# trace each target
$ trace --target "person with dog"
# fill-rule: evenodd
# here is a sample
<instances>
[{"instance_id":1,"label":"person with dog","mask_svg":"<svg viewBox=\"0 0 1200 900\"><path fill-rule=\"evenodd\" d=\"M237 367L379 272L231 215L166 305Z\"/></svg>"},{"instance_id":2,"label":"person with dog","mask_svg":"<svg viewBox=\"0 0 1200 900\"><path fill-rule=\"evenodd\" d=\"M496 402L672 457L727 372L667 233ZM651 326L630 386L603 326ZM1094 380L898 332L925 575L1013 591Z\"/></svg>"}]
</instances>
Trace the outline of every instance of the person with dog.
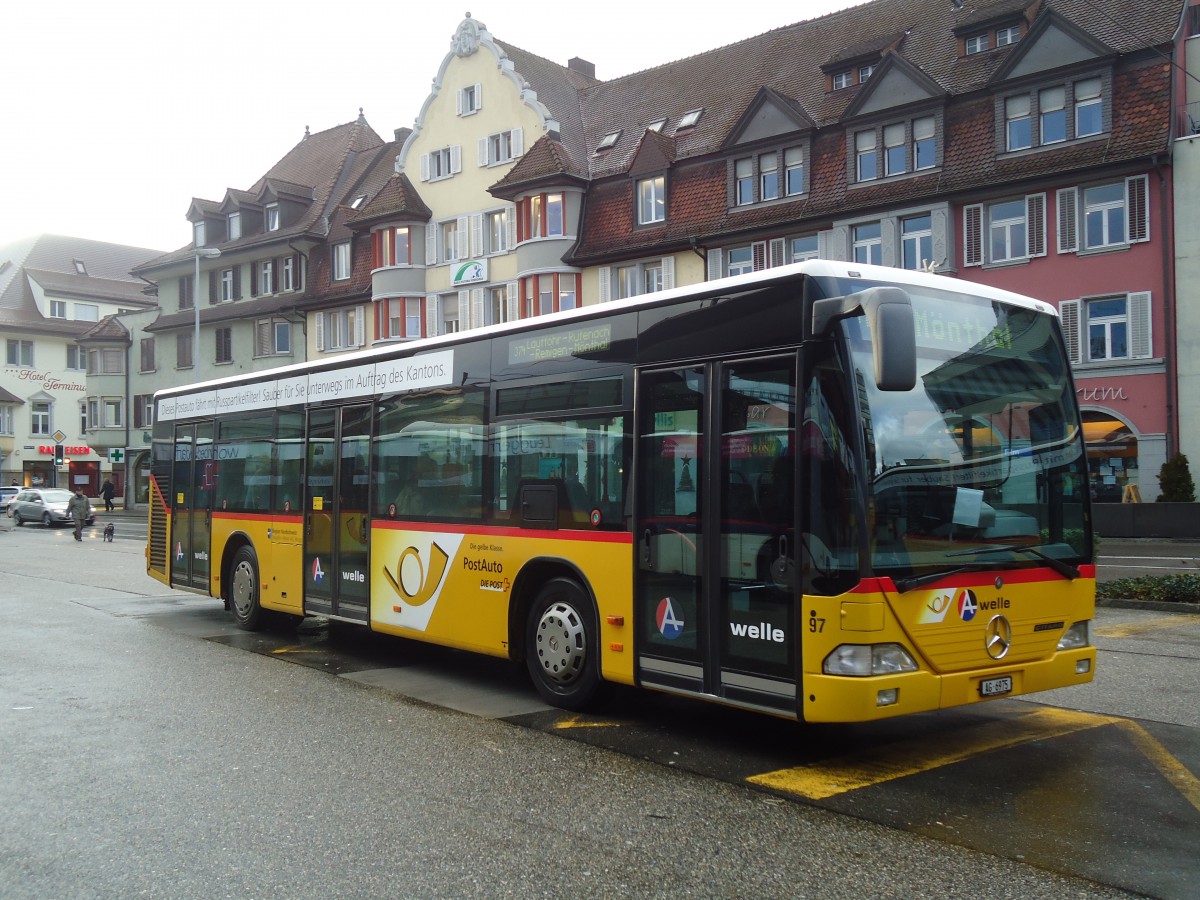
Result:
<instances>
[{"instance_id":1,"label":"person with dog","mask_svg":"<svg viewBox=\"0 0 1200 900\"><path fill-rule=\"evenodd\" d=\"M67 514L72 517L74 524L74 539L82 542L82 530L86 520L91 512L90 503L84 494L82 486L77 486L67 506Z\"/></svg>"}]
</instances>

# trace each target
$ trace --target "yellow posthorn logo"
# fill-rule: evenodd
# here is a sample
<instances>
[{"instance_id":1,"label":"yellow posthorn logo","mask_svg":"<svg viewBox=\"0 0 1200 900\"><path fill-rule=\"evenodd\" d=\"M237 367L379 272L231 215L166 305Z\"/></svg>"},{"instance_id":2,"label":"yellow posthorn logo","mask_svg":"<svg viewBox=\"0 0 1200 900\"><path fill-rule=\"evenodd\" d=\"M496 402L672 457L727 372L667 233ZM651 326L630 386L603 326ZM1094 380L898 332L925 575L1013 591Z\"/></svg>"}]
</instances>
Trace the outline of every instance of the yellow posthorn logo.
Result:
<instances>
[{"instance_id":1,"label":"yellow posthorn logo","mask_svg":"<svg viewBox=\"0 0 1200 900\"><path fill-rule=\"evenodd\" d=\"M429 570L427 575L419 552L415 547L409 546L400 555L397 562L395 574L384 565L384 573L389 582L399 595L411 606L421 606L432 598L447 568L448 555L436 542L431 544ZM404 569L405 563L409 558L416 565L418 574L416 592L410 592L405 586Z\"/></svg>"}]
</instances>

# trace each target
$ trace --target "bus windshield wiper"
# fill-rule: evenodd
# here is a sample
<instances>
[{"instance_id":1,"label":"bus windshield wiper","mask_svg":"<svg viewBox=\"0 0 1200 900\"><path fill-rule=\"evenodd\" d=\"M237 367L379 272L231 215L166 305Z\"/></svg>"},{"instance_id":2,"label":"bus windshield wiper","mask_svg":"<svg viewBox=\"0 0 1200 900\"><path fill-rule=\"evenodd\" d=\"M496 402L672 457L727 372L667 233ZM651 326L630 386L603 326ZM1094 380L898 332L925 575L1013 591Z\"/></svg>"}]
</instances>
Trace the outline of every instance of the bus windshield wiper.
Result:
<instances>
[{"instance_id":1,"label":"bus windshield wiper","mask_svg":"<svg viewBox=\"0 0 1200 900\"><path fill-rule=\"evenodd\" d=\"M1044 561L1057 573L1070 580L1074 580L1080 577L1080 572L1078 568L1071 564L1047 554L1041 549L1041 545L1032 544L1015 546L1005 545L993 545L967 550L958 551L946 554L948 556L978 555L1004 552L1032 554Z\"/></svg>"},{"instance_id":2,"label":"bus windshield wiper","mask_svg":"<svg viewBox=\"0 0 1200 900\"><path fill-rule=\"evenodd\" d=\"M899 593L904 593L950 576L967 572L977 571L988 566L978 564L970 564L905 578L892 578Z\"/></svg>"}]
</instances>

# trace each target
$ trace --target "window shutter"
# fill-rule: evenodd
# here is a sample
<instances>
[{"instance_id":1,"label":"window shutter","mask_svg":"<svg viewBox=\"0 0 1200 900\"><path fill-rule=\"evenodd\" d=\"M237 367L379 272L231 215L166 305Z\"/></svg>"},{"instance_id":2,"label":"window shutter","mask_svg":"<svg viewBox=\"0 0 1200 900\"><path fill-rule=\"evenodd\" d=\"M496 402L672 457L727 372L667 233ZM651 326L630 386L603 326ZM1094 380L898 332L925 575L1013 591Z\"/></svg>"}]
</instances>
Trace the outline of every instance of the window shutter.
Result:
<instances>
[{"instance_id":1,"label":"window shutter","mask_svg":"<svg viewBox=\"0 0 1200 900\"><path fill-rule=\"evenodd\" d=\"M472 258L480 256L485 252L483 246L483 228L482 221L483 217L481 213L478 213L470 215L470 255Z\"/></svg>"},{"instance_id":2,"label":"window shutter","mask_svg":"<svg viewBox=\"0 0 1200 900\"><path fill-rule=\"evenodd\" d=\"M476 327L486 324L487 319L486 300L486 293L485 289L481 287L470 289L470 294L471 312L472 320Z\"/></svg>"},{"instance_id":3,"label":"window shutter","mask_svg":"<svg viewBox=\"0 0 1200 900\"><path fill-rule=\"evenodd\" d=\"M260 277L260 263L256 261L251 263L251 296L255 298L258 294L258 292Z\"/></svg>"},{"instance_id":4,"label":"window shutter","mask_svg":"<svg viewBox=\"0 0 1200 900\"><path fill-rule=\"evenodd\" d=\"M661 262L662 274L662 286L663 290L669 290L675 287L675 261L673 256L663 257Z\"/></svg>"},{"instance_id":5,"label":"window shutter","mask_svg":"<svg viewBox=\"0 0 1200 900\"><path fill-rule=\"evenodd\" d=\"M429 181L430 177L430 157L428 153L423 153L420 157L420 179L424 182Z\"/></svg>"},{"instance_id":6,"label":"window shutter","mask_svg":"<svg viewBox=\"0 0 1200 900\"><path fill-rule=\"evenodd\" d=\"M1060 317L1063 334L1069 359L1072 364L1078 364L1081 360L1080 312L1081 300L1069 300L1060 302Z\"/></svg>"},{"instance_id":7,"label":"window shutter","mask_svg":"<svg viewBox=\"0 0 1200 900\"><path fill-rule=\"evenodd\" d=\"M239 300L242 298L241 287L241 281L240 277L241 271L241 266L235 266L233 269L233 300Z\"/></svg>"},{"instance_id":8,"label":"window shutter","mask_svg":"<svg viewBox=\"0 0 1200 900\"><path fill-rule=\"evenodd\" d=\"M707 267L706 280L715 280L724 276L724 266L723 251L719 248L707 250Z\"/></svg>"},{"instance_id":9,"label":"window shutter","mask_svg":"<svg viewBox=\"0 0 1200 900\"><path fill-rule=\"evenodd\" d=\"M1144 359L1152 357L1151 308L1151 292L1131 292L1128 296L1128 307L1130 338L1130 357L1137 359Z\"/></svg>"},{"instance_id":10,"label":"window shutter","mask_svg":"<svg viewBox=\"0 0 1200 900\"><path fill-rule=\"evenodd\" d=\"M783 265L787 262L786 255L786 244L785 239L780 238L770 240L769 249L769 263L770 267L775 267Z\"/></svg>"},{"instance_id":11,"label":"window shutter","mask_svg":"<svg viewBox=\"0 0 1200 900\"><path fill-rule=\"evenodd\" d=\"M464 102L463 89L459 89L456 93L456 114L460 116L463 114L464 108Z\"/></svg>"},{"instance_id":12,"label":"window shutter","mask_svg":"<svg viewBox=\"0 0 1200 900\"><path fill-rule=\"evenodd\" d=\"M209 304L216 304L218 300L220 283L218 278L219 272L216 270L210 270L208 274L209 278Z\"/></svg>"},{"instance_id":13,"label":"window shutter","mask_svg":"<svg viewBox=\"0 0 1200 900\"><path fill-rule=\"evenodd\" d=\"M1078 248L1077 229L1076 225L1077 217L1077 188L1071 187L1058 190L1056 198L1058 227L1057 244L1057 253L1075 253Z\"/></svg>"},{"instance_id":14,"label":"window shutter","mask_svg":"<svg viewBox=\"0 0 1200 900\"><path fill-rule=\"evenodd\" d=\"M519 283L515 281L506 282L507 321L517 321L520 317L519 301L520 297L519 290Z\"/></svg>"},{"instance_id":15,"label":"window shutter","mask_svg":"<svg viewBox=\"0 0 1200 900\"><path fill-rule=\"evenodd\" d=\"M470 292L464 289L458 291L458 305L460 326L460 330L466 330L472 328L475 324L472 319L472 313L470 301Z\"/></svg>"},{"instance_id":16,"label":"window shutter","mask_svg":"<svg viewBox=\"0 0 1200 900\"><path fill-rule=\"evenodd\" d=\"M438 229L434 223L428 223L424 226L425 246L425 265L431 266L436 264L437 256L437 249Z\"/></svg>"},{"instance_id":17,"label":"window shutter","mask_svg":"<svg viewBox=\"0 0 1200 900\"><path fill-rule=\"evenodd\" d=\"M983 205L975 204L964 207L964 214L963 219L964 227L963 246L964 266L977 266L983 264Z\"/></svg>"},{"instance_id":18,"label":"window shutter","mask_svg":"<svg viewBox=\"0 0 1200 900\"><path fill-rule=\"evenodd\" d=\"M283 263L281 258L274 261L271 271L271 282L270 286L272 293L278 293L280 288L280 273Z\"/></svg>"},{"instance_id":19,"label":"window shutter","mask_svg":"<svg viewBox=\"0 0 1200 900\"><path fill-rule=\"evenodd\" d=\"M461 145L451 145L450 152L451 174L456 174L461 172L462 158Z\"/></svg>"},{"instance_id":20,"label":"window shutter","mask_svg":"<svg viewBox=\"0 0 1200 900\"><path fill-rule=\"evenodd\" d=\"M1046 255L1046 234L1045 193L1031 194L1026 196L1027 244L1027 255L1033 257Z\"/></svg>"},{"instance_id":21,"label":"window shutter","mask_svg":"<svg viewBox=\"0 0 1200 900\"><path fill-rule=\"evenodd\" d=\"M765 241L759 241L752 244L753 271L759 271L767 267L767 246Z\"/></svg>"},{"instance_id":22,"label":"window shutter","mask_svg":"<svg viewBox=\"0 0 1200 900\"><path fill-rule=\"evenodd\" d=\"M519 127L512 130L511 135L511 142L512 154L514 158L523 155L523 129Z\"/></svg>"},{"instance_id":23,"label":"window shutter","mask_svg":"<svg viewBox=\"0 0 1200 900\"><path fill-rule=\"evenodd\" d=\"M292 290L303 290L303 279L304 271L302 268L302 255L298 252L293 254L293 279Z\"/></svg>"},{"instance_id":24,"label":"window shutter","mask_svg":"<svg viewBox=\"0 0 1200 900\"><path fill-rule=\"evenodd\" d=\"M474 85L475 109L478 110L482 109L482 88L481 83L475 83Z\"/></svg>"},{"instance_id":25,"label":"window shutter","mask_svg":"<svg viewBox=\"0 0 1200 900\"><path fill-rule=\"evenodd\" d=\"M456 260L466 260L469 256L470 248L469 244L470 230L470 216L459 216L456 222Z\"/></svg>"},{"instance_id":26,"label":"window shutter","mask_svg":"<svg viewBox=\"0 0 1200 900\"><path fill-rule=\"evenodd\" d=\"M360 306L354 308L354 346L358 347L365 344L365 312L364 307Z\"/></svg>"},{"instance_id":27,"label":"window shutter","mask_svg":"<svg viewBox=\"0 0 1200 900\"><path fill-rule=\"evenodd\" d=\"M318 351L325 351L325 341L324 337L326 317L327 313L319 312L314 316L315 330L315 346Z\"/></svg>"},{"instance_id":28,"label":"window shutter","mask_svg":"<svg viewBox=\"0 0 1200 900\"><path fill-rule=\"evenodd\" d=\"M428 295L425 300L426 336L437 336L440 332L439 299L436 295Z\"/></svg>"},{"instance_id":29,"label":"window shutter","mask_svg":"<svg viewBox=\"0 0 1200 900\"><path fill-rule=\"evenodd\" d=\"M480 137L477 143L477 164L481 167L486 167L489 162L489 158L488 137Z\"/></svg>"},{"instance_id":30,"label":"window shutter","mask_svg":"<svg viewBox=\"0 0 1200 900\"><path fill-rule=\"evenodd\" d=\"M517 241L517 208L515 204L510 204L507 213L506 221L507 233L507 242L506 249L511 250L515 248Z\"/></svg>"},{"instance_id":31,"label":"window shutter","mask_svg":"<svg viewBox=\"0 0 1200 900\"><path fill-rule=\"evenodd\" d=\"M1127 219L1129 232L1128 239L1130 243L1150 240L1149 229L1148 204L1148 178L1144 174L1126 179L1127 209L1128 213Z\"/></svg>"},{"instance_id":32,"label":"window shutter","mask_svg":"<svg viewBox=\"0 0 1200 900\"><path fill-rule=\"evenodd\" d=\"M603 303L611 302L611 267L607 266L601 266L598 271L598 302Z\"/></svg>"}]
</instances>

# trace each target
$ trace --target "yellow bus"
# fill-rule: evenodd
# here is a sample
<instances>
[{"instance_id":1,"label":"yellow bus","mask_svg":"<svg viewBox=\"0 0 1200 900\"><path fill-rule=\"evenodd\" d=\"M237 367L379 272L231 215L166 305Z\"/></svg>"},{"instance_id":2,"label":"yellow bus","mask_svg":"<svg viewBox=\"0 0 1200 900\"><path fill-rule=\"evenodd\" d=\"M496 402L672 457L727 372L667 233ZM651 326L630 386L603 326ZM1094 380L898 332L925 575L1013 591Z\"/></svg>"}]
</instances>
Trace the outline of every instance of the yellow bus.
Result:
<instances>
[{"instance_id":1,"label":"yellow bus","mask_svg":"<svg viewBox=\"0 0 1200 900\"><path fill-rule=\"evenodd\" d=\"M1093 677L1094 562L1084 439L1057 315L1046 303L942 276L840 262L810 262L461 333L390 344L333 358L162 391L156 395L147 571L166 585L222 599L241 628L256 629L279 617L323 616L394 635L524 662L541 696L559 708L584 709L609 684L634 685L807 721L865 721L1084 683Z\"/></svg>"}]
</instances>

